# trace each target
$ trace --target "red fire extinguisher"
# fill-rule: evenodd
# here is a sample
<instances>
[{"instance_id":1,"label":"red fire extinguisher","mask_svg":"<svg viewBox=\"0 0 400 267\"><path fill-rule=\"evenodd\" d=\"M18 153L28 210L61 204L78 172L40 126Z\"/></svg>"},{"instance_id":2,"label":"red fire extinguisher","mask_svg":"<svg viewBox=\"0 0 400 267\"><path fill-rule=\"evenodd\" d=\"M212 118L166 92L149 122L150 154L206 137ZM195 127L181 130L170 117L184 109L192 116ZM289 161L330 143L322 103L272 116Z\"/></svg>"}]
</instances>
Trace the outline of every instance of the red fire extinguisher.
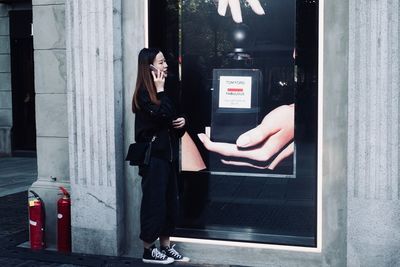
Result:
<instances>
[{"instance_id":1,"label":"red fire extinguisher","mask_svg":"<svg viewBox=\"0 0 400 267\"><path fill-rule=\"evenodd\" d=\"M38 194L31 190L29 191L32 195L28 197L29 207L29 215L30 235L30 239L31 249L37 250L45 248L45 215L44 204Z\"/></svg>"},{"instance_id":2,"label":"red fire extinguisher","mask_svg":"<svg viewBox=\"0 0 400 267\"><path fill-rule=\"evenodd\" d=\"M71 252L71 204L70 195L66 189L62 187L59 188L62 192L63 196L58 200L57 205L57 241L57 245L58 251L67 252Z\"/></svg>"}]
</instances>

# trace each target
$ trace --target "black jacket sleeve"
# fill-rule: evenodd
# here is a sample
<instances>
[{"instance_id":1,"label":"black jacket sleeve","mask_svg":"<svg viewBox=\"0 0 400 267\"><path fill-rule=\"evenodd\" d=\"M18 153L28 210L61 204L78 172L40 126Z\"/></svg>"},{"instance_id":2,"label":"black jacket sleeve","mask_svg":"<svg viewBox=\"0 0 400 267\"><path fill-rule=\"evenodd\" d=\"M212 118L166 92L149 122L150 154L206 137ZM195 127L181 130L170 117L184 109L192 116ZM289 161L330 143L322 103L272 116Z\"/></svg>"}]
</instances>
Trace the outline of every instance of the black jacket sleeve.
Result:
<instances>
[{"instance_id":1,"label":"black jacket sleeve","mask_svg":"<svg viewBox=\"0 0 400 267\"><path fill-rule=\"evenodd\" d=\"M170 124L172 120L175 115L175 110L173 104L170 99L166 96L164 92L157 93L157 96L160 101L159 105L152 103L148 91L144 89L140 91L138 96L139 104L140 108L152 118L157 121L163 123Z\"/></svg>"}]
</instances>

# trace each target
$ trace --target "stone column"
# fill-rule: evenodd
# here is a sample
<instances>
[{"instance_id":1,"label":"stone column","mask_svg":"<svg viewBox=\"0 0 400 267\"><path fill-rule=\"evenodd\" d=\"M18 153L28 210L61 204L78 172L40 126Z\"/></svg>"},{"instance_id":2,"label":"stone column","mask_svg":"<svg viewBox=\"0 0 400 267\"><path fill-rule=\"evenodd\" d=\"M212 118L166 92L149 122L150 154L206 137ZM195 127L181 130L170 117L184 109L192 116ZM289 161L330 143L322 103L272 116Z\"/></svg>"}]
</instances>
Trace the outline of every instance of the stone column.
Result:
<instances>
[{"instance_id":1,"label":"stone column","mask_svg":"<svg viewBox=\"0 0 400 267\"><path fill-rule=\"evenodd\" d=\"M145 45L147 32L145 24L146 18L146 1L142 1L122 0L123 32L123 59L124 89L124 120L125 150L127 150L130 143L134 143L134 120L135 116L132 112L132 97L134 92L136 80L138 56L139 52ZM130 256L137 257L141 257L143 252L143 245L139 238L140 228L140 209L142 193L141 190L141 177L139 176L137 167L129 166L129 164L125 164L126 212L126 253Z\"/></svg>"},{"instance_id":2,"label":"stone column","mask_svg":"<svg viewBox=\"0 0 400 267\"><path fill-rule=\"evenodd\" d=\"M67 113L66 76L65 56L66 52L65 43L65 13L64 0L32 0L33 22L35 89L36 105L35 109L36 121L38 178L32 185L30 189L38 193L44 201L46 212L46 239L47 247L56 248L57 236L56 228L57 216L56 203L60 194L59 185L69 189L69 177Z\"/></svg>"},{"instance_id":3,"label":"stone column","mask_svg":"<svg viewBox=\"0 0 400 267\"><path fill-rule=\"evenodd\" d=\"M9 25L9 16L8 14L9 6L5 4L0 4L0 156L11 156L11 138L12 116L12 98L11 83L10 60L10 48Z\"/></svg>"},{"instance_id":4,"label":"stone column","mask_svg":"<svg viewBox=\"0 0 400 267\"><path fill-rule=\"evenodd\" d=\"M123 110L122 93L121 28L121 5L120 0L66 0L67 56L67 77L68 99L70 177L72 195L72 229L73 251L77 252L110 255L118 255L123 252L124 230L124 218L123 155L122 108Z\"/></svg>"},{"instance_id":5,"label":"stone column","mask_svg":"<svg viewBox=\"0 0 400 267\"><path fill-rule=\"evenodd\" d=\"M378 1L362 0L350 0L349 88L349 101L348 176L348 266L400 266L400 198L399 161L400 143L399 139L400 111L399 99L400 95L399 75L400 77L399 22L400 1L394 0L382 0Z\"/></svg>"}]
</instances>

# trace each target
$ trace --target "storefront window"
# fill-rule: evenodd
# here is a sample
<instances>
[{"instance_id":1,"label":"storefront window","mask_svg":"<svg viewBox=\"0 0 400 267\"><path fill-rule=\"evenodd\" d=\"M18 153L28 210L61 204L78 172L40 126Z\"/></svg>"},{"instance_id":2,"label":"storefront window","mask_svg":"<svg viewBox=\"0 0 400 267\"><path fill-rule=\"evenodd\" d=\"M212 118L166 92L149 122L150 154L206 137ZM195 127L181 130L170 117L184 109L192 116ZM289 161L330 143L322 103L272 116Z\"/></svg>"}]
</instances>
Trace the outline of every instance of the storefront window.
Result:
<instances>
[{"instance_id":1,"label":"storefront window","mask_svg":"<svg viewBox=\"0 0 400 267\"><path fill-rule=\"evenodd\" d=\"M169 93L181 101L181 109L188 119L188 130L181 143L180 185L182 210L178 236L186 237L315 247L317 223L317 155L318 78L318 1L300 0L261 0L257 1L191 0L169 1L149 1L150 35L150 45L159 47L166 52L170 68ZM166 33L162 36L153 34L161 29Z\"/></svg>"}]
</instances>

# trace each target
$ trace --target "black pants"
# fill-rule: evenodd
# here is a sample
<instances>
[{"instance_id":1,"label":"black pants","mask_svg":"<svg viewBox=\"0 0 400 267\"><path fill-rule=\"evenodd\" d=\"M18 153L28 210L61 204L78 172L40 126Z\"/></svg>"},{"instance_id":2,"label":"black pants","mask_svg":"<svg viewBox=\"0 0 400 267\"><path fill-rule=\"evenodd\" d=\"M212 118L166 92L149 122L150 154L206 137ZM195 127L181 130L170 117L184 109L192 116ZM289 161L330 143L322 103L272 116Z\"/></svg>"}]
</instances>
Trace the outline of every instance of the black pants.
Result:
<instances>
[{"instance_id":1,"label":"black pants","mask_svg":"<svg viewBox=\"0 0 400 267\"><path fill-rule=\"evenodd\" d=\"M178 215L178 206L177 183L176 171L171 162L157 157L152 157L148 165L140 167L139 172L142 177L142 198L140 214L141 230L140 239L148 243L153 243L159 236L169 236L173 235Z\"/></svg>"}]
</instances>

